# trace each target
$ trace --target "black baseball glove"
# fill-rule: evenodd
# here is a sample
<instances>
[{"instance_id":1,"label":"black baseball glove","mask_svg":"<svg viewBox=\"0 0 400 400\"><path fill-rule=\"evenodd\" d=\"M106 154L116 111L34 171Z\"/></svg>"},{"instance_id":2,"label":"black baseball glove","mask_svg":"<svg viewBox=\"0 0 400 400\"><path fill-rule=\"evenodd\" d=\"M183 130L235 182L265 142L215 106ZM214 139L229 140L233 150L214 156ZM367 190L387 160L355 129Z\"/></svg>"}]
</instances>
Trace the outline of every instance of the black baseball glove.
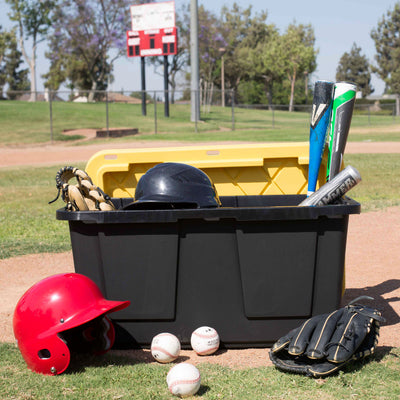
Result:
<instances>
[{"instance_id":1,"label":"black baseball glove","mask_svg":"<svg viewBox=\"0 0 400 400\"><path fill-rule=\"evenodd\" d=\"M378 341L380 323L385 321L377 309L355 303L362 298L373 299L364 295L354 300L345 307L328 314L324 314L312 317L300 326L279 339L273 346L269 354L272 362L281 370L316 377L325 377L337 371L350 361L363 358L373 353Z\"/></svg>"}]
</instances>

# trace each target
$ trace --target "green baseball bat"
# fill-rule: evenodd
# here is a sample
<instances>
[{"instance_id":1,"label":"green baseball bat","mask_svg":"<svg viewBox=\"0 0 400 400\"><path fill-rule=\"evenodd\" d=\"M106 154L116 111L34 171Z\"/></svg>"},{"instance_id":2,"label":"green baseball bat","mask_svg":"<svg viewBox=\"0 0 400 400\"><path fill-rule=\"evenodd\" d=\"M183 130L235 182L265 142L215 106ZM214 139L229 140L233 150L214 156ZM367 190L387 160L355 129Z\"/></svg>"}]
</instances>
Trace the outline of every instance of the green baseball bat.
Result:
<instances>
[{"instance_id":1,"label":"green baseball bat","mask_svg":"<svg viewBox=\"0 0 400 400\"><path fill-rule=\"evenodd\" d=\"M335 84L332 111L331 126L328 141L328 148L327 181L333 178L340 170L342 163L344 153L352 118L355 101L356 89L356 85L351 83L343 82L339 82Z\"/></svg>"}]
</instances>

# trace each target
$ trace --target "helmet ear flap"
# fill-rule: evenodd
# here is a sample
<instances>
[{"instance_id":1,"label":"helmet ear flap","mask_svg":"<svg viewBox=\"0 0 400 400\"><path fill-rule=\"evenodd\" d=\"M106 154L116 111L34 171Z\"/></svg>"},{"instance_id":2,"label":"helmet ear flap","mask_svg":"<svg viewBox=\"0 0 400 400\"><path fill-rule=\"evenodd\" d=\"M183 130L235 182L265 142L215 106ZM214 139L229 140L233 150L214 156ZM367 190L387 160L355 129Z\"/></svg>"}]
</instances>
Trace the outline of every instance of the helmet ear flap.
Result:
<instances>
[{"instance_id":1,"label":"helmet ear flap","mask_svg":"<svg viewBox=\"0 0 400 400\"><path fill-rule=\"evenodd\" d=\"M71 358L71 352L86 352L98 355L103 354L110 350L114 343L115 339L115 329L112 323L108 317L104 315L83 325L61 333L57 335L52 335L34 343L30 342L23 344L19 342L19 349L30 370L47 375L57 375L62 373L68 368Z\"/></svg>"},{"instance_id":2,"label":"helmet ear flap","mask_svg":"<svg viewBox=\"0 0 400 400\"><path fill-rule=\"evenodd\" d=\"M24 343L18 343L18 346L23 357L29 369L35 372L47 375L57 375L62 373L67 369L70 362L70 352L68 347L62 339L56 335L52 335L39 341Z\"/></svg>"},{"instance_id":3,"label":"helmet ear flap","mask_svg":"<svg viewBox=\"0 0 400 400\"><path fill-rule=\"evenodd\" d=\"M63 332L59 333L59 335L67 345L72 354L78 354L83 353L99 355L105 353L110 350L114 343L115 339L115 330L113 324L107 316L103 315L95 319L84 324Z\"/></svg>"},{"instance_id":4,"label":"helmet ear flap","mask_svg":"<svg viewBox=\"0 0 400 400\"><path fill-rule=\"evenodd\" d=\"M106 316L101 320L101 324L100 331L98 337L98 345L96 351L95 349L95 354L103 354L109 351L112 347L115 341L115 329L113 324L110 319Z\"/></svg>"}]
</instances>

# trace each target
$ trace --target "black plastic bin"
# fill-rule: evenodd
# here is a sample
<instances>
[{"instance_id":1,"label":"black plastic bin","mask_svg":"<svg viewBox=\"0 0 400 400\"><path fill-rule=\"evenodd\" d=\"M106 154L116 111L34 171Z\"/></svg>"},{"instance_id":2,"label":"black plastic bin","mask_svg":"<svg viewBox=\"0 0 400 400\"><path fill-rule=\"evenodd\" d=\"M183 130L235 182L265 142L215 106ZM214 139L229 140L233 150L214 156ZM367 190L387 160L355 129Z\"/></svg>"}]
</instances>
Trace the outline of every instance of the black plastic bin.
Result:
<instances>
[{"instance_id":1,"label":"black plastic bin","mask_svg":"<svg viewBox=\"0 0 400 400\"><path fill-rule=\"evenodd\" d=\"M184 347L189 344L192 331L202 325L212 326L219 332L222 346L229 348L258 347L269 346L278 338L313 315L331 311L339 307L342 295L347 230L349 214L360 213L360 204L347 197L341 204L318 207L296 207L305 195L278 195L274 196L221 196L223 207L215 209L177 210L139 210L100 212L85 211L71 212L61 209L57 211L57 219L69 221L75 271L88 276L98 284L107 299L132 301L130 307L111 315L117 329L116 348L148 347L153 337L160 332L171 332L180 339ZM132 199L112 199L118 208L129 203Z\"/></svg>"}]
</instances>

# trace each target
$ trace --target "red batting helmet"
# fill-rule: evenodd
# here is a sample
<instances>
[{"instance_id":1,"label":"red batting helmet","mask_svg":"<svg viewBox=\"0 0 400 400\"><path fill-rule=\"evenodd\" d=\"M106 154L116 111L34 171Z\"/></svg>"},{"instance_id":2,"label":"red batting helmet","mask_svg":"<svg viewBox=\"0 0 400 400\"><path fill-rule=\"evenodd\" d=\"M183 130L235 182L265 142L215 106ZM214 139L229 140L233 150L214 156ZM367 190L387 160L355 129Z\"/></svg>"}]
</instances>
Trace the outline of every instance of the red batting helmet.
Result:
<instances>
[{"instance_id":1,"label":"red batting helmet","mask_svg":"<svg viewBox=\"0 0 400 400\"><path fill-rule=\"evenodd\" d=\"M19 349L29 368L38 373L53 375L60 374L66 370L70 362L70 351L88 350L97 354L105 352L111 348L114 342L115 332L111 322L106 316L106 314L123 309L129 305L130 301L111 301L105 299L97 285L90 279L83 275L75 273L53 275L38 282L25 292L17 304L14 314L13 323L14 333Z\"/></svg>"}]
</instances>

